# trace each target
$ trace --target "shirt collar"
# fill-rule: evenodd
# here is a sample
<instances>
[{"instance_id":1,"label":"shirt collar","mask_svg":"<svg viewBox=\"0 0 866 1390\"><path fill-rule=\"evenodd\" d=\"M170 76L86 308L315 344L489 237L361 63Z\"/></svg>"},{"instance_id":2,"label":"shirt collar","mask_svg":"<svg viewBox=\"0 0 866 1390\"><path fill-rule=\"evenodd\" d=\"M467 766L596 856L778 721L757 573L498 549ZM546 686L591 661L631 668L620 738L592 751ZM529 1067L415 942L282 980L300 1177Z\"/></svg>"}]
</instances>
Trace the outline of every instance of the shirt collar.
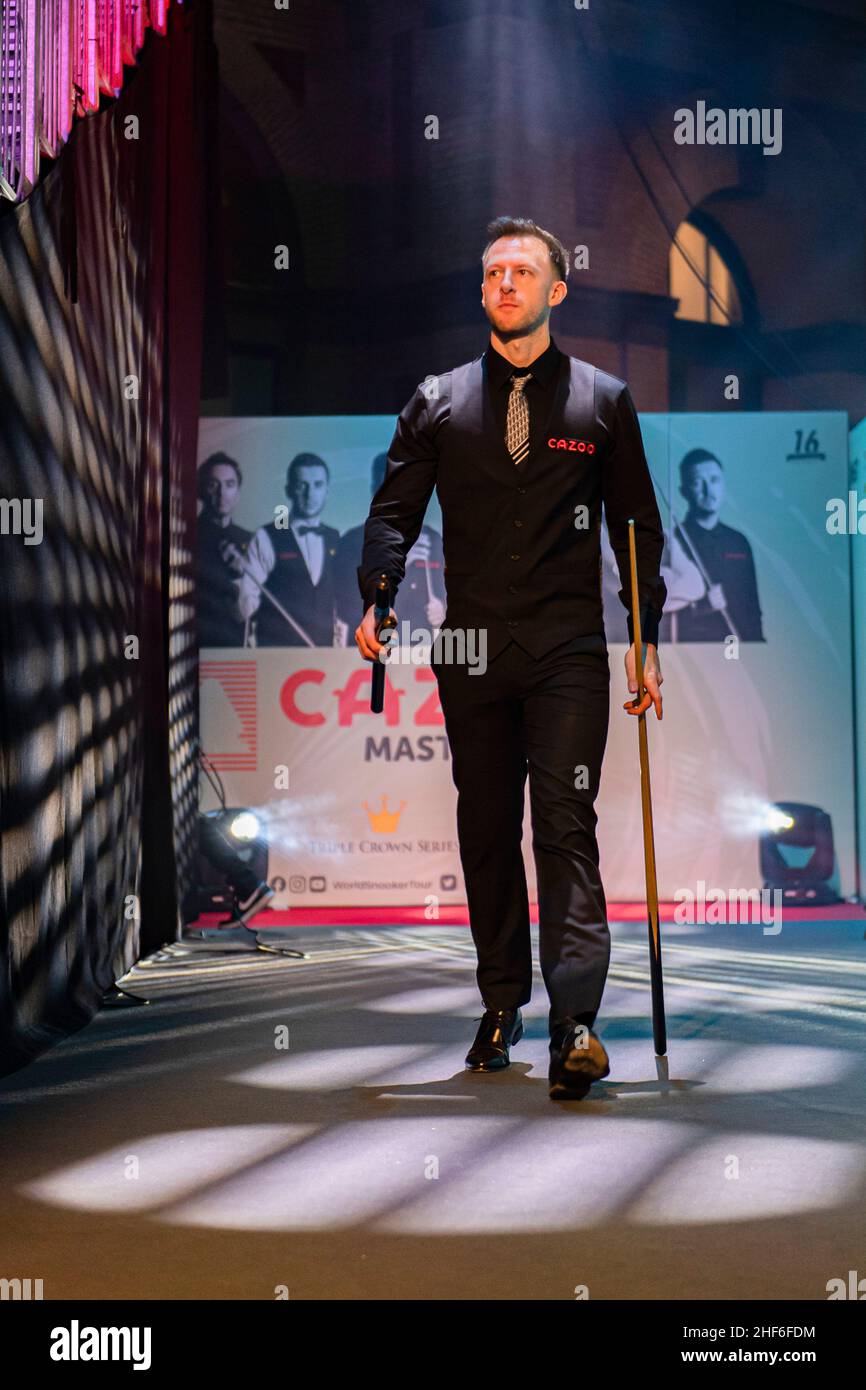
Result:
<instances>
[{"instance_id":1,"label":"shirt collar","mask_svg":"<svg viewBox=\"0 0 866 1390\"><path fill-rule=\"evenodd\" d=\"M527 370L544 386L548 385L558 367L561 354L552 336L548 348L527 367L516 367L489 343L484 355L488 373L495 386L503 387L510 383L510 378L514 372L522 376Z\"/></svg>"}]
</instances>

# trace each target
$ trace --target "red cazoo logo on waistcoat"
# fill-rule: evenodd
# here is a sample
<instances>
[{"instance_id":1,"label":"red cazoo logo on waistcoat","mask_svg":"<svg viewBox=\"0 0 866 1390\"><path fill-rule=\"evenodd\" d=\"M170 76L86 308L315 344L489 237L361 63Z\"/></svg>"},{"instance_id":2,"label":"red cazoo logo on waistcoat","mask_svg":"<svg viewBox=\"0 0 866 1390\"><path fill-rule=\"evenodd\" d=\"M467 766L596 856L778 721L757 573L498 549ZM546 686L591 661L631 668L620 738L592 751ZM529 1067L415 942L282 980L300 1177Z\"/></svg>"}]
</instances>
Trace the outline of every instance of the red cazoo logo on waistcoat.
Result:
<instances>
[{"instance_id":1,"label":"red cazoo logo on waistcoat","mask_svg":"<svg viewBox=\"0 0 866 1390\"><path fill-rule=\"evenodd\" d=\"M552 449L563 449L573 452L585 452L591 454L595 452L595 443L583 440L578 440L571 438L558 438L552 437L548 439L548 447Z\"/></svg>"}]
</instances>

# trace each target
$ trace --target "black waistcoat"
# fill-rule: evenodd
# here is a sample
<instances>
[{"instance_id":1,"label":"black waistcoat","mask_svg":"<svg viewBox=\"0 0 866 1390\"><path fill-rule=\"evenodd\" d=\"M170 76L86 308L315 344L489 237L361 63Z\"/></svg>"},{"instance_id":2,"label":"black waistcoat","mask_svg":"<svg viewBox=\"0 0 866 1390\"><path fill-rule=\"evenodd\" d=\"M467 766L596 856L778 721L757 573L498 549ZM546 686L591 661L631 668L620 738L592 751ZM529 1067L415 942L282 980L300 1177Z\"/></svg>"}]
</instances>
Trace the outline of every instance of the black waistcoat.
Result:
<instances>
[{"instance_id":1,"label":"black waistcoat","mask_svg":"<svg viewBox=\"0 0 866 1390\"><path fill-rule=\"evenodd\" d=\"M604 631L601 586L601 470L610 439L595 410L595 367L567 355L561 363L554 399L542 437L523 462L515 466L492 417L482 357L452 370L450 416L441 433L436 487L442 509L447 607L445 627L486 627L488 660L513 639L537 659L567 639Z\"/></svg>"},{"instance_id":2,"label":"black waistcoat","mask_svg":"<svg viewBox=\"0 0 866 1390\"><path fill-rule=\"evenodd\" d=\"M322 571L318 585L314 586L293 531L271 523L265 527L273 548L276 563L266 581L266 587L310 636L315 646L332 646L334 638L335 590L334 573L334 560L339 533L332 527L323 527L325 546ZM300 646L306 644L263 594L257 614L256 638L258 646Z\"/></svg>"}]
</instances>

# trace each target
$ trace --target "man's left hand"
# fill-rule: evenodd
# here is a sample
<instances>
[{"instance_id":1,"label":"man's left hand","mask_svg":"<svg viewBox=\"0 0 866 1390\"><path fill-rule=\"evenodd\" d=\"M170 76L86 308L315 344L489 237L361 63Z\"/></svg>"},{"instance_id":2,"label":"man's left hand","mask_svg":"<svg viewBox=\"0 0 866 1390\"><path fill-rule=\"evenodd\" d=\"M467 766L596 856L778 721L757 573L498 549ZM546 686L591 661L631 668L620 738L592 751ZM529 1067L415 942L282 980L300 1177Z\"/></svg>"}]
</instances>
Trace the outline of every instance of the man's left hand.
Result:
<instances>
[{"instance_id":1,"label":"man's left hand","mask_svg":"<svg viewBox=\"0 0 866 1390\"><path fill-rule=\"evenodd\" d=\"M645 648L646 655L644 659L643 672L645 691L640 704L628 701L622 706L629 715L641 715L653 704L658 719L662 720L662 698L660 690L663 681L657 649L654 645L646 643ZM629 691L635 696L637 692L636 663L635 647L633 643L625 655L625 667Z\"/></svg>"}]
</instances>

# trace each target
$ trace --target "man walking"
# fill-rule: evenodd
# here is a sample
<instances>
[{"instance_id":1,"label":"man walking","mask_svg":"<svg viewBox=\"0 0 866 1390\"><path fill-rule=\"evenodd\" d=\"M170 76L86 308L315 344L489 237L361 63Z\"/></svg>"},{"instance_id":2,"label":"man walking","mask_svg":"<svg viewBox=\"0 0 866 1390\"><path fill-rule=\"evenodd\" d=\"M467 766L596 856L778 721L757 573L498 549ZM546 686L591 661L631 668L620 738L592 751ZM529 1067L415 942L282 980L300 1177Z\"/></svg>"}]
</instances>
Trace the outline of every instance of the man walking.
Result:
<instances>
[{"instance_id":1,"label":"man walking","mask_svg":"<svg viewBox=\"0 0 866 1390\"><path fill-rule=\"evenodd\" d=\"M384 481L372 500L358 579L366 613L354 636L361 655L372 661L380 650L373 611L376 578L384 571L395 595L434 487L441 501L447 601L445 628L485 628L488 660L482 673L433 657L457 792L457 828L485 1014L465 1063L472 1071L500 1070L523 1031L521 1008L531 997L531 968L528 896L521 848L525 784L528 770L533 846L538 882L540 965L550 1001L549 1094L556 1099L581 1098L609 1069L607 1053L594 1028L609 964L610 938L599 866L595 812L609 713L609 670L602 609L599 535L603 507L621 579L620 601L630 608L628 521L634 519L647 694L629 713L662 710L656 639L666 593L659 569L664 537L634 407L626 383L560 351L549 334L549 314L567 295L568 256L558 239L528 219L499 218L490 225L483 257L482 303L492 330L485 354L419 387L398 418ZM625 656L629 690L636 691L634 647Z\"/></svg>"}]
</instances>

